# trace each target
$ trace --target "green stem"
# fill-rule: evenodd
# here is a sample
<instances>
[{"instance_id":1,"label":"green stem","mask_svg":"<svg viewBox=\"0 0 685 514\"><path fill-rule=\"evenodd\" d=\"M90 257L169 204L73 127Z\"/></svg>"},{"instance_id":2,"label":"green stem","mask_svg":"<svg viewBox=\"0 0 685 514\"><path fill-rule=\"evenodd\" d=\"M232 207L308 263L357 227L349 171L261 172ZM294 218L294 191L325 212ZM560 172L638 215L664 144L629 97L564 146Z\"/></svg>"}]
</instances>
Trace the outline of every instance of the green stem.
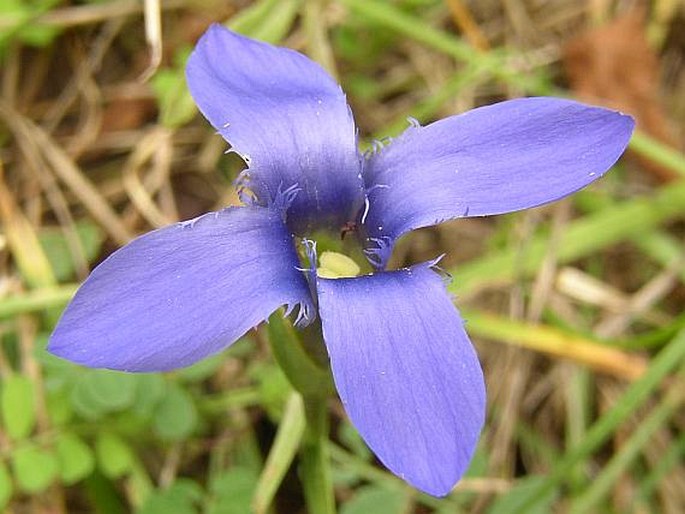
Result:
<instances>
[{"instance_id":1,"label":"green stem","mask_svg":"<svg viewBox=\"0 0 685 514\"><path fill-rule=\"evenodd\" d=\"M333 489L332 477L330 471L330 458L328 444L329 418L327 407L327 396L309 396L304 399L307 425L301 451L301 465L300 470L308 511L312 514L335 514L336 510Z\"/></svg>"},{"instance_id":2,"label":"green stem","mask_svg":"<svg viewBox=\"0 0 685 514\"><path fill-rule=\"evenodd\" d=\"M307 351L307 343L314 350L323 348L323 341L320 326L313 326L299 334L295 332L290 322L282 318L282 313L278 312L271 316L268 327L270 344L274 357L294 388L302 395L306 425L301 447L300 474L309 514L336 514L328 445L329 420L327 402L332 386L329 370L321 368L316 361L318 357Z\"/></svg>"}]
</instances>

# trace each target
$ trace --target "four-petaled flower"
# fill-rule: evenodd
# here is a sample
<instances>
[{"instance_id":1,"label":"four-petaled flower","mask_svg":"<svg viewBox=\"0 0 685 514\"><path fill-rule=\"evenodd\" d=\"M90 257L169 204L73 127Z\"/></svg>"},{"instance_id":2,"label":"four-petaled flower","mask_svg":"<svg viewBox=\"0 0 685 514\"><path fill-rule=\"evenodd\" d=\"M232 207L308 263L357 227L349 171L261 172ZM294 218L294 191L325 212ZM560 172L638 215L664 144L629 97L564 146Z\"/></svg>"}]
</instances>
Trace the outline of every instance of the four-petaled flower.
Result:
<instances>
[{"instance_id":1,"label":"four-petaled flower","mask_svg":"<svg viewBox=\"0 0 685 514\"><path fill-rule=\"evenodd\" d=\"M509 212L549 203L584 187L607 171L624 151L635 124L627 115L562 99L526 98L487 106L422 127L415 123L386 147L364 155L359 154L355 124L342 89L319 66L298 52L247 39L215 24L200 40L187 65L188 84L199 109L248 165L239 184L251 192L250 202L145 234L113 254L94 270L66 309L49 342L50 352L86 366L131 371L158 371L187 366L230 345L281 306L299 307L299 322L320 320L337 391L351 420L377 457L392 471L426 493L445 496L466 470L478 441L485 414L485 388L480 365L444 283L430 261L392 272L385 269L396 240L408 231L456 218ZM338 232L352 226L376 273L336 279L303 270L294 243L323 229Z\"/></svg>"}]
</instances>

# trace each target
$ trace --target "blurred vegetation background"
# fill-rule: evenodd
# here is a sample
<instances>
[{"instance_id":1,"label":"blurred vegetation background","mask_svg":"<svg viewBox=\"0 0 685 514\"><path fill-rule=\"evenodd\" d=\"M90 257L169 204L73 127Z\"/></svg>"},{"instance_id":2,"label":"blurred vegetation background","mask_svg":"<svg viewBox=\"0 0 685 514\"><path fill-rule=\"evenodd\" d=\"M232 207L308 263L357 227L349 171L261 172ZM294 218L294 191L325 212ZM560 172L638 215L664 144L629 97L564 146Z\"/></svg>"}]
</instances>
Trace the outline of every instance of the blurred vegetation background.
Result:
<instances>
[{"instance_id":1,"label":"blurred vegetation background","mask_svg":"<svg viewBox=\"0 0 685 514\"><path fill-rule=\"evenodd\" d=\"M257 329L222 354L175 373L134 375L84 369L48 355L43 346L64 305L93 266L139 233L237 202L231 183L243 165L197 112L186 90L182 66L194 43L210 22L222 22L244 34L304 51L334 73L348 94L365 144L403 131L409 115L424 123L486 103L526 95L565 95L627 111L639 120L630 151L603 180L571 198L543 208L501 217L461 220L411 234L396 248L394 266L425 260L447 251L443 264L455 276L451 285L482 359L489 391L488 421L471 470L448 498L438 500L418 493L381 468L347 421L338 400L331 400L331 464L342 514L613 512L685 513L685 313L685 44L685 5L677 0L632 1L626 0L211 0L0 0L0 511L8 513L195 514L304 513L296 450L303 429L291 388L269 353L268 338L281 337L284 330Z\"/></svg>"}]
</instances>

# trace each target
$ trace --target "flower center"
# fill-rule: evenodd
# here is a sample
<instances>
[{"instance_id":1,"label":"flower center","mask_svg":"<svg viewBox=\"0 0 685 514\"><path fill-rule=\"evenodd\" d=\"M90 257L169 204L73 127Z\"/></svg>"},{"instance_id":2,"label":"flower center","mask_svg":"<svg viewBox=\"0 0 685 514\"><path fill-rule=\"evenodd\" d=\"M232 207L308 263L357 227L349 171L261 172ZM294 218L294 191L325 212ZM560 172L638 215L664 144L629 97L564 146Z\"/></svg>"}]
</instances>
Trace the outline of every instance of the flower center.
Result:
<instances>
[{"instance_id":1,"label":"flower center","mask_svg":"<svg viewBox=\"0 0 685 514\"><path fill-rule=\"evenodd\" d=\"M303 268L309 269L314 256L317 262L317 276L322 278L333 279L353 277L374 271L366 257L355 226L350 230L351 223L345 223L340 230L322 230L309 233L306 239L295 238L298 255Z\"/></svg>"},{"instance_id":2,"label":"flower center","mask_svg":"<svg viewBox=\"0 0 685 514\"><path fill-rule=\"evenodd\" d=\"M319 256L319 263L317 271L317 275L322 278L335 279L339 278L352 277L359 275L361 268L354 260L344 254L332 251L324 251Z\"/></svg>"}]
</instances>

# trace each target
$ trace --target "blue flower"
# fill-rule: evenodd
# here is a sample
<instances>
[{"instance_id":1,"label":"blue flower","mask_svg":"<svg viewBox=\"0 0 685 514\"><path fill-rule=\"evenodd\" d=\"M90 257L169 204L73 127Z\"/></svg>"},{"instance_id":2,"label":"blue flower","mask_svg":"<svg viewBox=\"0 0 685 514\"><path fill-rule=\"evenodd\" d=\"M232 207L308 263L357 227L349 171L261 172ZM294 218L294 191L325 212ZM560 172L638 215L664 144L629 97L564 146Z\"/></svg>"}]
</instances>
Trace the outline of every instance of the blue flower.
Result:
<instances>
[{"instance_id":1,"label":"blue flower","mask_svg":"<svg viewBox=\"0 0 685 514\"><path fill-rule=\"evenodd\" d=\"M512 212L554 201L584 187L604 174L623 153L635 125L631 118L616 112L555 98L526 98L487 106L422 127L413 125L386 147L362 156L358 151L356 126L342 90L318 65L297 52L254 41L215 25L201 39L186 66L191 93L204 115L248 165L239 186L250 191L251 201L145 234L110 256L92 272L66 309L49 342L50 352L86 366L131 371L168 370L188 365L227 347L281 306L298 307L301 323L319 318L337 390L351 420L376 455L393 472L430 495L446 495L464 473L472 457L485 417L485 388L480 364L441 277L429 262L390 272L385 267L397 239L409 231L455 218ZM336 279L303 270L294 243L323 230L338 232L352 226L376 273Z\"/></svg>"}]
</instances>

